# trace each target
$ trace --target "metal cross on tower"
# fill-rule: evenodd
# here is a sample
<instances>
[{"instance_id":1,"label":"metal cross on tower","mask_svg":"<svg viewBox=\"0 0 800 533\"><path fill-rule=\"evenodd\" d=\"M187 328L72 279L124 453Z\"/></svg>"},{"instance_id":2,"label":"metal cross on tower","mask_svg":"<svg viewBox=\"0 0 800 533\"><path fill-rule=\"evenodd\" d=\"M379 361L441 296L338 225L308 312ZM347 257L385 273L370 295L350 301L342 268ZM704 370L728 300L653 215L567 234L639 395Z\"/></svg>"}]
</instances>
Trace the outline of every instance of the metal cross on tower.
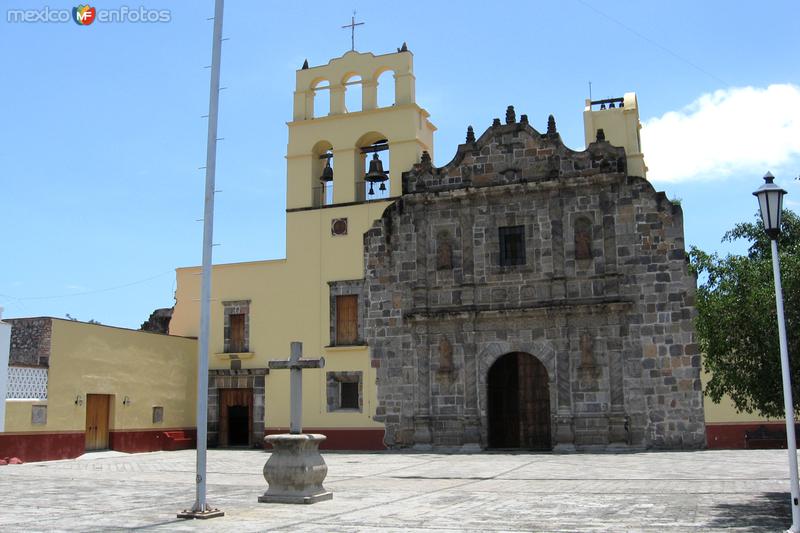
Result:
<instances>
[{"instance_id":1,"label":"metal cross on tower","mask_svg":"<svg viewBox=\"0 0 800 533\"><path fill-rule=\"evenodd\" d=\"M354 35L355 27L359 25L363 25L366 23L362 22L356 23L355 18L356 11L353 11L353 15L351 18L351 24L342 26L343 29L347 28L351 28L351 51L354 51Z\"/></svg>"},{"instance_id":2,"label":"metal cross on tower","mask_svg":"<svg viewBox=\"0 0 800 533\"><path fill-rule=\"evenodd\" d=\"M302 359L302 342L291 342L290 347L290 356L289 360L275 360L267 362L270 369L290 369L290 434L302 434L302 370L308 368L324 368L325 363L324 358L316 359Z\"/></svg>"}]
</instances>

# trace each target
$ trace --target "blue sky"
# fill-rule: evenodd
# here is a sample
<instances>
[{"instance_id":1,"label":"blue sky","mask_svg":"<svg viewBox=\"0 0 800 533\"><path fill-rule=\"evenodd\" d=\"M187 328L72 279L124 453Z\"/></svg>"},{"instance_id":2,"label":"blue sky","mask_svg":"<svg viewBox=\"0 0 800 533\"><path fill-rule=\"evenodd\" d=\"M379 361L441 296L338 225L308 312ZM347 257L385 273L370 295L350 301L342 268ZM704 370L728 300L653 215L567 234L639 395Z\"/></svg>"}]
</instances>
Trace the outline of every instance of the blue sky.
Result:
<instances>
[{"instance_id":1,"label":"blue sky","mask_svg":"<svg viewBox=\"0 0 800 533\"><path fill-rule=\"evenodd\" d=\"M407 2L401 11L398 3L355 1L332 8L333 2L249 2L228 0L225 13L222 85L218 162L214 261L220 263L284 257L285 245L285 153L295 71L307 57L311 65L322 64L350 49L350 33L339 27L349 22L353 8L364 25L356 31L356 50L389 53L406 41L414 56L418 103L429 111L437 128L435 164L448 163L471 123L478 135L511 104L542 131L551 112L568 147L583 149L582 112L590 80L595 99L637 91L643 124L643 152L656 188L682 200L687 244L722 253L742 251L744 247L720 243L721 235L736 222L752 218L757 206L751 194L767 169L788 192L789 208L800 209L800 98L800 8L796 2L733 3L566 0L559 2ZM207 102L213 1L171 2L164 0L138 3L106 2L93 7L169 9L169 23L10 23L7 8L40 9L49 4L32 1L5 4L0 15L0 49L5 50L0 95L5 103L0 138L0 215L3 219L0 300L7 317L51 315L137 328L153 309L173 305L174 267L200 264L203 191ZM50 9L73 8L73 4L49 3Z\"/></svg>"}]
</instances>

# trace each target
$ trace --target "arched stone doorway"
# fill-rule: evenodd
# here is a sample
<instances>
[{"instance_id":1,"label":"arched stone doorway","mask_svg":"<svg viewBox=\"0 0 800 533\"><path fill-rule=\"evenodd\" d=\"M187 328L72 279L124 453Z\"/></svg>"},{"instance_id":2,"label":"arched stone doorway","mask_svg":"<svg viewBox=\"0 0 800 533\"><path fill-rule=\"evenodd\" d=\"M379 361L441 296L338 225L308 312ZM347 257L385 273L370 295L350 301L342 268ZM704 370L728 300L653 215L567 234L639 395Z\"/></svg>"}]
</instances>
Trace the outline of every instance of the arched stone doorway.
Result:
<instances>
[{"instance_id":1,"label":"arched stone doorway","mask_svg":"<svg viewBox=\"0 0 800 533\"><path fill-rule=\"evenodd\" d=\"M516 448L540 450L551 450L551 424L549 382L547 370L539 360L529 354L521 352L512 352L499 357L490 368L488 374L488 443L490 448Z\"/></svg>"}]
</instances>

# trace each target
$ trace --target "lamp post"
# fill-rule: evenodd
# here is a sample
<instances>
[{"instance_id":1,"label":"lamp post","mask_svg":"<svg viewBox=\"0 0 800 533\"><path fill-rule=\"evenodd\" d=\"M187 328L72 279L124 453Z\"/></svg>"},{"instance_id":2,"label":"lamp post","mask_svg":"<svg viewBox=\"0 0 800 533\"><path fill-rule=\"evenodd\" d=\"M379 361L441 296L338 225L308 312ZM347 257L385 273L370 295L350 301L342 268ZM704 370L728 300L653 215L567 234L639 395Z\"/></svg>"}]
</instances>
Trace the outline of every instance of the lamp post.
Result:
<instances>
[{"instance_id":1,"label":"lamp post","mask_svg":"<svg viewBox=\"0 0 800 533\"><path fill-rule=\"evenodd\" d=\"M769 171L764 177L765 183L752 194L758 198L760 211L765 230L771 241L771 248L775 289L784 398L788 456L789 454L792 524L789 531L793 533L800 533L800 489L798 485L798 469L795 434L794 413L789 362L780 273L780 262L778 252L777 240L780 233L780 227L783 196L788 192L773 183L774 177Z\"/></svg>"}]
</instances>

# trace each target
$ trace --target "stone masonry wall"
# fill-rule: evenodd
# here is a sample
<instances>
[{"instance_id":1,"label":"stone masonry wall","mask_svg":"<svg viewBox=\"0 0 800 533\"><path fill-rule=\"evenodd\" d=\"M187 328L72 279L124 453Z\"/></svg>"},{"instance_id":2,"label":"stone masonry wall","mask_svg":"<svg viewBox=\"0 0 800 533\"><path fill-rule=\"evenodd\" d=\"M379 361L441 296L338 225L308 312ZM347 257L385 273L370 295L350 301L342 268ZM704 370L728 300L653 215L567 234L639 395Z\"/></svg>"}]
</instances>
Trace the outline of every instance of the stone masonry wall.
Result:
<instances>
[{"instance_id":1,"label":"stone masonry wall","mask_svg":"<svg viewBox=\"0 0 800 533\"><path fill-rule=\"evenodd\" d=\"M5 319L6 322L12 325L10 346L9 365L48 366L51 353L52 319L44 317L37 318Z\"/></svg>"},{"instance_id":2,"label":"stone masonry wall","mask_svg":"<svg viewBox=\"0 0 800 533\"><path fill-rule=\"evenodd\" d=\"M682 211L642 178L626 175L624 150L601 140L579 153L564 147L551 118L547 134L539 134L526 121L515 123L512 116L505 126L496 121L477 141L469 138L448 165L434 169L428 157L403 176L404 194L365 235L366 302L365 334L378 375L377 419L386 423L388 446L487 446L487 375L492 363L507 352L524 352L540 360L548 371L552 444L556 449L633 448L695 448L704 446L704 422L700 384L700 360L693 328L695 279L687 272ZM500 265L499 227L524 227L525 264L509 266Z\"/></svg>"}]
</instances>

